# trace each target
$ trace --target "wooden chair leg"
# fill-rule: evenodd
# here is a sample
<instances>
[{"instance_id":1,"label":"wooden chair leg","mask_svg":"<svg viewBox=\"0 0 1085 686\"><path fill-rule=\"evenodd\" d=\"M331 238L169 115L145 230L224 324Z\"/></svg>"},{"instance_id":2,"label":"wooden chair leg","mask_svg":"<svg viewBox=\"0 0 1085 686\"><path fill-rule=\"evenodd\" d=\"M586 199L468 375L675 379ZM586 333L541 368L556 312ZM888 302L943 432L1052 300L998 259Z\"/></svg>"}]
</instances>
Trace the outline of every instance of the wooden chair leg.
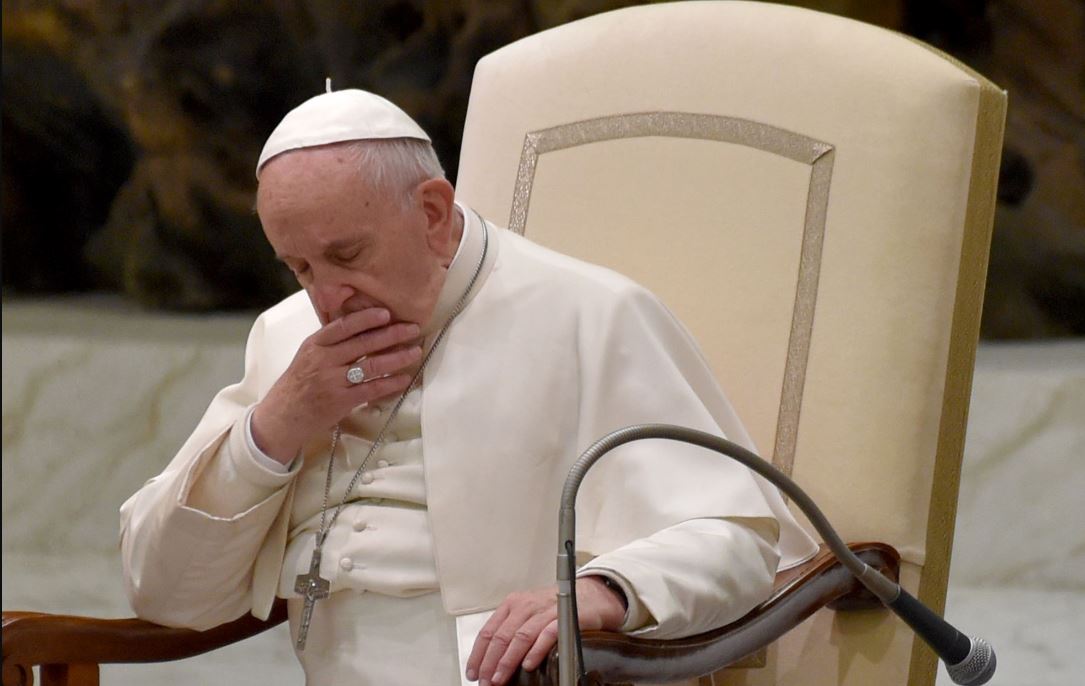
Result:
<instances>
[{"instance_id":1,"label":"wooden chair leg","mask_svg":"<svg viewBox=\"0 0 1085 686\"><path fill-rule=\"evenodd\" d=\"M78 664L49 664L40 666L40 673L42 686L99 686L99 664L80 663Z\"/></svg>"}]
</instances>

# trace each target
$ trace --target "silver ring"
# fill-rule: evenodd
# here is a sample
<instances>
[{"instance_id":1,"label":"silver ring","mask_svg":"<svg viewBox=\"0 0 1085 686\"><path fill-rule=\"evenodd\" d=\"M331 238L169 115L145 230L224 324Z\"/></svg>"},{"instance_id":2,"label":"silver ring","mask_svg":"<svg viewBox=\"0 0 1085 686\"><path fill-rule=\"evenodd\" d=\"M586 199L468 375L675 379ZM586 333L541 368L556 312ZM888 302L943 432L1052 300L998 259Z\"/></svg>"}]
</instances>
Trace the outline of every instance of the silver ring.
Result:
<instances>
[{"instance_id":1,"label":"silver ring","mask_svg":"<svg viewBox=\"0 0 1085 686\"><path fill-rule=\"evenodd\" d=\"M353 385L359 384L365 380L365 373L360 364L349 368L346 373L346 377L349 383Z\"/></svg>"}]
</instances>

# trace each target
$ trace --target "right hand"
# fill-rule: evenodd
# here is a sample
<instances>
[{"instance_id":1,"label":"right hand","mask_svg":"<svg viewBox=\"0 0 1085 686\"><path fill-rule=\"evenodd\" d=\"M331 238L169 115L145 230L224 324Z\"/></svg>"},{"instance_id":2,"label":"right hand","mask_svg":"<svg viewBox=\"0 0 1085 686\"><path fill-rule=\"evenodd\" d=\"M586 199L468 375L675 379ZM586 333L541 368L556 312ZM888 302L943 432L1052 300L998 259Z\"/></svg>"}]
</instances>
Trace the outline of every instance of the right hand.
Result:
<instances>
[{"instance_id":1,"label":"right hand","mask_svg":"<svg viewBox=\"0 0 1085 686\"><path fill-rule=\"evenodd\" d=\"M390 323L390 312L382 308L370 308L348 314L327 324L304 341L287 369L255 408L251 420L253 438L259 448L271 457L285 464L294 459L306 441L317 432L329 430L356 407L401 393L410 384L411 376L402 371L418 363L422 354L419 326L411 323ZM347 370L360 361L366 378L362 383L352 384L346 378Z\"/></svg>"}]
</instances>

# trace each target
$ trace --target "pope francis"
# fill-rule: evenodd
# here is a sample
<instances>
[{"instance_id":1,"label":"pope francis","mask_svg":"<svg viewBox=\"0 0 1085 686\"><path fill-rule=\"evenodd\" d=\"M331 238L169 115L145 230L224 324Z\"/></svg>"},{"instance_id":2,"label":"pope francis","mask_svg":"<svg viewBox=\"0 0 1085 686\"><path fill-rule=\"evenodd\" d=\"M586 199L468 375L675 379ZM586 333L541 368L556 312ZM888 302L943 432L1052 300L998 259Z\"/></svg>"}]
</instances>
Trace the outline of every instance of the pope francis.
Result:
<instances>
[{"instance_id":1,"label":"pope francis","mask_svg":"<svg viewBox=\"0 0 1085 686\"><path fill-rule=\"evenodd\" d=\"M344 90L315 96L286 115L267 141L257 165L257 209L267 239L304 289L260 315L247 342L244 378L221 391L175 459L122 506L121 535L127 591L139 616L162 624L205 629L250 613L265 618L276 595L286 598L296 652L310 684L503 684L521 667L533 670L557 640L554 559L558 498L570 466L588 445L612 430L640 422L667 422L709 431L750 446L749 439L688 333L653 295L616 273L554 253L493 225L456 200L424 131L394 104L362 90ZM622 447L590 473L581 490L577 518L580 625L662 638L698 633L737 619L768 595L776 571L810 557L817 547L795 523L776 490L737 464L692 446L642 440Z\"/></svg>"}]
</instances>

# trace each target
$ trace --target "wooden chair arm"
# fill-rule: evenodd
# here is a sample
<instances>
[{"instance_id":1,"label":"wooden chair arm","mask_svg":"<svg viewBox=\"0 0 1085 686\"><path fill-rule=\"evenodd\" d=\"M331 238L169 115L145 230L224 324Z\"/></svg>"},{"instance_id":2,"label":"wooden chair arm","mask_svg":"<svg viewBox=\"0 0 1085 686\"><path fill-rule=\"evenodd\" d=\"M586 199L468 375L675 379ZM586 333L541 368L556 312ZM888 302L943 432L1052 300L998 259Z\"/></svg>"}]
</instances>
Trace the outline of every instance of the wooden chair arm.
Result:
<instances>
[{"instance_id":1,"label":"wooden chair arm","mask_svg":"<svg viewBox=\"0 0 1085 686\"><path fill-rule=\"evenodd\" d=\"M686 638L667 640L643 639L610 632L585 632L582 637L584 660L592 684L669 683L705 676L732 665L771 643L823 607L844 611L881 608L881 603L824 547L814 559L778 575L772 596L741 619L718 629ZM895 549L883 543L852 543L848 547L868 564L894 580L898 580L900 557ZM532 673L521 672L518 686L554 686L558 684L556 648L544 664Z\"/></svg>"},{"instance_id":2,"label":"wooden chair arm","mask_svg":"<svg viewBox=\"0 0 1085 686\"><path fill-rule=\"evenodd\" d=\"M687 638L668 640L643 639L605 632L585 632L583 639L584 661L599 683L658 682L678 681L715 672L766 646L824 606L847 610L881 606L830 553L824 550L811 561L778 575L772 596L740 620L719 629ZM266 622L249 615L207 631L168 628L138 619L100 619L29 612L2 612L3 686L30 686L32 665L43 665L43 686L50 683L75 685L68 667L75 665L93 666L93 678L79 683L97 683L97 664L159 662L186 658L222 647L274 627L286 619L286 603L278 599ZM857 543L849 546L868 564L896 579L899 568L899 555L892 547L879 543ZM545 686L557 683L556 650L535 672L520 671L512 683L522 686Z\"/></svg>"},{"instance_id":3,"label":"wooden chair arm","mask_svg":"<svg viewBox=\"0 0 1085 686\"><path fill-rule=\"evenodd\" d=\"M55 672L50 666L123 663L159 662L183 659L223 647L257 634L281 623L287 619L286 602L279 599L275 604L267 620L260 620L250 615L206 631L172 628L137 619L106 619L4 610L2 618L3 686L28 686L32 684L31 667L38 664ZM57 684L69 684L68 679L56 679Z\"/></svg>"}]
</instances>

